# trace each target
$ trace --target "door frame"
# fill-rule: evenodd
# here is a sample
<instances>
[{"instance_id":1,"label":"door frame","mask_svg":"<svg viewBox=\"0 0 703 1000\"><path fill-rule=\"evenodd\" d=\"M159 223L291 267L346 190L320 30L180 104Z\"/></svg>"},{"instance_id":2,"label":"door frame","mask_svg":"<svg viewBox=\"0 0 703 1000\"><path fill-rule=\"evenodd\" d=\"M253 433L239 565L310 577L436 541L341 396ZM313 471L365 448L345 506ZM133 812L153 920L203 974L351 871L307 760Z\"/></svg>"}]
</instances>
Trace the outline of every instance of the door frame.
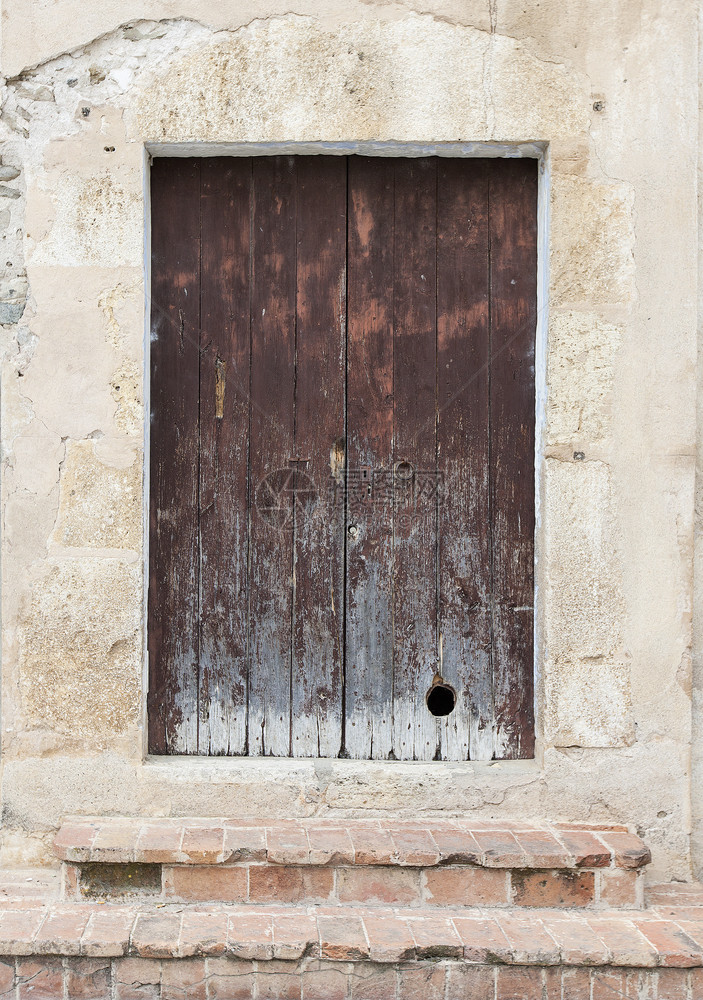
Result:
<instances>
[{"instance_id":1,"label":"door frame","mask_svg":"<svg viewBox=\"0 0 703 1000\"><path fill-rule=\"evenodd\" d=\"M549 254L549 208L550 194L549 143L537 141L519 143L467 142L443 142L435 143L372 141L255 143L146 143L143 149L144 243L143 271L145 295L144 307L143 416L144 435L142 480L143 584L142 610L143 632L142 673L142 759L169 759L148 754L148 689L149 679L148 634L150 453L151 289L151 227L150 170L153 157L179 157L319 155L398 157L501 158L530 158L538 161L536 330L535 335L535 445L534 464L535 482L534 594L533 676L534 688L535 760L541 762L543 741L543 714L541 702L541 669L544 641L544 595L546 591L541 575L541 555L544 550L544 526L542 522L544 479L544 447L546 424ZM300 758L275 758L280 763L300 764ZM437 761L433 766L456 766L457 762ZM502 766L525 761L501 761ZM473 759L468 764L491 763ZM200 761L210 761L218 758L198 757ZM253 764L258 758L241 758Z\"/></svg>"}]
</instances>

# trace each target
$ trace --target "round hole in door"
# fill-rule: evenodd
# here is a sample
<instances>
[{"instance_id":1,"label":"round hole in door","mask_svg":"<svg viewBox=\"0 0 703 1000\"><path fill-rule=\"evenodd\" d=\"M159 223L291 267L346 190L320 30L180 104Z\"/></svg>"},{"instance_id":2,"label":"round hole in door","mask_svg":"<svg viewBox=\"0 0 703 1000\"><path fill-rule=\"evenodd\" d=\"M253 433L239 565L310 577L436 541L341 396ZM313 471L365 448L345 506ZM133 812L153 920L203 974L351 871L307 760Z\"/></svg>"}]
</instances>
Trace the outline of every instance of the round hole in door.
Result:
<instances>
[{"instance_id":1,"label":"round hole in door","mask_svg":"<svg viewBox=\"0 0 703 1000\"><path fill-rule=\"evenodd\" d=\"M442 683L436 683L431 686L426 695L426 702L429 712L436 717L444 717L449 715L454 710L456 703L456 694L453 688L446 684Z\"/></svg>"}]
</instances>

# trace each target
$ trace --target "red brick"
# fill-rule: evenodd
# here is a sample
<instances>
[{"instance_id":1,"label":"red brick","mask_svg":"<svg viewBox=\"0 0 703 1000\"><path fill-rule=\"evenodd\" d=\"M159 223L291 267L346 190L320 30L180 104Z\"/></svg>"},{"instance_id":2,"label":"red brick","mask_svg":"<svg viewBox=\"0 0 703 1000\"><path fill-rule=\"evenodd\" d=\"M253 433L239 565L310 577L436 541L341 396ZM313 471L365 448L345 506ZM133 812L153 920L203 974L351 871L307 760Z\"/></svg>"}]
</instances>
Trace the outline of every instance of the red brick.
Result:
<instances>
[{"instance_id":1,"label":"red brick","mask_svg":"<svg viewBox=\"0 0 703 1000\"><path fill-rule=\"evenodd\" d=\"M464 957L471 962L492 964L504 961L510 961L512 957L512 949L497 922L493 919L478 917L465 917L454 916L453 923L462 941Z\"/></svg>"},{"instance_id":2,"label":"red brick","mask_svg":"<svg viewBox=\"0 0 703 1000\"><path fill-rule=\"evenodd\" d=\"M591 979L592 983L592 1000L630 1000L637 1000L636 996L628 994L626 973L619 969L600 969L592 971Z\"/></svg>"},{"instance_id":3,"label":"red brick","mask_svg":"<svg viewBox=\"0 0 703 1000\"><path fill-rule=\"evenodd\" d=\"M189 958L191 959L173 959L162 962L161 993L161 1000L207 1000L206 973L204 959Z\"/></svg>"},{"instance_id":4,"label":"red brick","mask_svg":"<svg viewBox=\"0 0 703 1000\"><path fill-rule=\"evenodd\" d=\"M397 864L413 866L423 866L434 865L438 863L440 856L438 848L429 832L424 828L387 826L386 830L390 835L395 848Z\"/></svg>"},{"instance_id":5,"label":"red brick","mask_svg":"<svg viewBox=\"0 0 703 1000\"><path fill-rule=\"evenodd\" d=\"M129 945L131 931L135 921L135 911L108 906L95 910L91 916L81 939L81 954L88 957L118 957L126 953Z\"/></svg>"},{"instance_id":6,"label":"red brick","mask_svg":"<svg viewBox=\"0 0 703 1000\"><path fill-rule=\"evenodd\" d=\"M432 828L432 836L438 847L441 862L449 864L479 864L483 852L472 835L469 831L455 830L448 828Z\"/></svg>"},{"instance_id":7,"label":"red brick","mask_svg":"<svg viewBox=\"0 0 703 1000\"><path fill-rule=\"evenodd\" d=\"M555 942L542 923L534 914L523 913L517 912L498 912L496 918L511 947L513 954L513 962L518 963L557 964L559 960L559 950Z\"/></svg>"},{"instance_id":8,"label":"red brick","mask_svg":"<svg viewBox=\"0 0 703 1000\"><path fill-rule=\"evenodd\" d=\"M243 911L228 914L227 953L239 959L265 961L273 958L273 929L271 916L266 914L259 914Z\"/></svg>"},{"instance_id":9,"label":"red brick","mask_svg":"<svg viewBox=\"0 0 703 1000\"><path fill-rule=\"evenodd\" d=\"M690 919L691 915L680 908L671 911L674 923L690 938L694 941L696 945L699 949L703 948L703 913L697 913L694 919Z\"/></svg>"},{"instance_id":10,"label":"red brick","mask_svg":"<svg viewBox=\"0 0 703 1000\"><path fill-rule=\"evenodd\" d=\"M688 983L689 976L687 972L676 969L661 969L656 973L657 981L657 1000L689 1000ZM703 997L703 993L694 991L691 995L694 1000Z\"/></svg>"},{"instance_id":11,"label":"red brick","mask_svg":"<svg viewBox=\"0 0 703 1000\"><path fill-rule=\"evenodd\" d=\"M61 867L61 895L64 900L76 900L80 899L80 866L64 862Z\"/></svg>"},{"instance_id":12,"label":"red brick","mask_svg":"<svg viewBox=\"0 0 703 1000\"><path fill-rule=\"evenodd\" d=\"M364 924L368 940L371 961L384 963L389 962L399 962L411 960L415 957L415 945L413 937L406 921L391 915L375 916L367 912L364 917Z\"/></svg>"},{"instance_id":13,"label":"red brick","mask_svg":"<svg viewBox=\"0 0 703 1000\"><path fill-rule=\"evenodd\" d=\"M181 850L182 855L192 864L216 864L222 862L224 855L224 828L217 826L210 827L200 826L189 826L184 829Z\"/></svg>"},{"instance_id":14,"label":"red brick","mask_svg":"<svg viewBox=\"0 0 703 1000\"><path fill-rule=\"evenodd\" d=\"M691 981L691 996L692 1000L699 1000L699 998L703 998L703 968L692 969L690 973Z\"/></svg>"},{"instance_id":15,"label":"red brick","mask_svg":"<svg viewBox=\"0 0 703 1000\"><path fill-rule=\"evenodd\" d=\"M428 966L412 969L407 968L398 970L398 996L404 1000L445 1000L445 991L446 969L444 964L433 964Z\"/></svg>"},{"instance_id":16,"label":"red brick","mask_svg":"<svg viewBox=\"0 0 703 1000\"><path fill-rule=\"evenodd\" d=\"M189 901L219 901L237 903L247 901L247 867L238 867L186 865L175 867L165 867L163 876L165 898Z\"/></svg>"},{"instance_id":17,"label":"red brick","mask_svg":"<svg viewBox=\"0 0 703 1000\"><path fill-rule=\"evenodd\" d=\"M360 918L348 915L343 917L321 915L317 917L321 957L339 961L354 961L368 956L369 950L364 928Z\"/></svg>"},{"instance_id":18,"label":"red brick","mask_svg":"<svg viewBox=\"0 0 703 1000\"><path fill-rule=\"evenodd\" d=\"M274 958L281 960L296 960L301 958L313 948L317 953L318 943L317 921L313 915L303 914L287 915L278 913L273 916L273 948Z\"/></svg>"},{"instance_id":19,"label":"red brick","mask_svg":"<svg viewBox=\"0 0 703 1000\"><path fill-rule=\"evenodd\" d=\"M345 865L354 864L354 849L350 835L345 828L315 827L307 827L307 833L310 849L309 859L311 864L322 865Z\"/></svg>"},{"instance_id":20,"label":"red brick","mask_svg":"<svg viewBox=\"0 0 703 1000\"><path fill-rule=\"evenodd\" d=\"M309 863L309 845L305 829L297 824L278 824L267 827L267 855L269 862L284 865L304 865Z\"/></svg>"},{"instance_id":21,"label":"red brick","mask_svg":"<svg viewBox=\"0 0 703 1000\"><path fill-rule=\"evenodd\" d=\"M611 869L599 872L599 892L600 902L611 908L629 907L634 908L640 905L638 890L641 875L636 871L625 871L618 869Z\"/></svg>"},{"instance_id":22,"label":"red brick","mask_svg":"<svg viewBox=\"0 0 703 1000\"><path fill-rule=\"evenodd\" d=\"M352 1000L395 1000L397 987L397 974L394 967L381 965L357 966L354 970L354 974L350 977L351 994Z\"/></svg>"},{"instance_id":23,"label":"red brick","mask_svg":"<svg viewBox=\"0 0 703 1000\"><path fill-rule=\"evenodd\" d=\"M508 875L504 870L479 868L451 867L429 869L424 873L425 887L424 897L426 902L434 905L491 906L508 903Z\"/></svg>"},{"instance_id":24,"label":"red brick","mask_svg":"<svg viewBox=\"0 0 703 1000\"><path fill-rule=\"evenodd\" d=\"M266 865L252 865L249 870L249 901L258 903L277 902L287 903L308 902L325 902L331 898L334 887L334 869L319 867L277 867Z\"/></svg>"},{"instance_id":25,"label":"red brick","mask_svg":"<svg viewBox=\"0 0 703 1000\"><path fill-rule=\"evenodd\" d=\"M68 961L66 971L66 995L69 1000L103 1000L111 996L111 986L112 978L110 961L105 959L80 959Z\"/></svg>"},{"instance_id":26,"label":"red brick","mask_svg":"<svg viewBox=\"0 0 703 1000\"><path fill-rule=\"evenodd\" d=\"M446 1000L494 1000L496 971L494 967L488 966L474 966L461 963L450 963L447 967L447 987Z\"/></svg>"},{"instance_id":27,"label":"red brick","mask_svg":"<svg viewBox=\"0 0 703 1000\"><path fill-rule=\"evenodd\" d=\"M231 827L225 824L224 835L224 846L223 861L231 863L250 861L265 861L267 856L266 839L266 832L264 828L242 827Z\"/></svg>"},{"instance_id":28,"label":"red brick","mask_svg":"<svg viewBox=\"0 0 703 1000\"><path fill-rule=\"evenodd\" d=\"M629 833L609 832L598 833L600 837L613 854L615 865L620 868L631 869L643 867L651 861L651 853L641 839Z\"/></svg>"},{"instance_id":29,"label":"red brick","mask_svg":"<svg viewBox=\"0 0 703 1000\"><path fill-rule=\"evenodd\" d=\"M0 996L3 997L9 994L13 988L13 984L15 980L15 963L13 959L9 961L0 961Z\"/></svg>"},{"instance_id":30,"label":"red brick","mask_svg":"<svg viewBox=\"0 0 703 1000\"><path fill-rule=\"evenodd\" d=\"M559 837L571 855L577 867L595 868L609 866L611 862L611 856L610 852L601 841L592 834L585 831L575 831L559 830Z\"/></svg>"},{"instance_id":31,"label":"red brick","mask_svg":"<svg viewBox=\"0 0 703 1000\"><path fill-rule=\"evenodd\" d=\"M563 996L564 1000L591 1000L591 970L587 968L562 968L561 975ZM622 998L613 997L612 1000L622 1000Z\"/></svg>"},{"instance_id":32,"label":"red brick","mask_svg":"<svg viewBox=\"0 0 703 1000\"><path fill-rule=\"evenodd\" d=\"M571 860L570 854L551 833L540 831L530 831L528 832L516 832L515 836L526 857L528 867L544 869L567 867Z\"/></svg>"},{"instance_id":33,"label":"red brick","mask_svg":"<svg viewBox=\"0 0 703 1000\"><path fill-rule=\"evenodd\" d=\"M348 976L345 969L322 967L315 969L306 968L302 974L302 989L304 1000L346 1000L348 989Z\"/></svg>"},{"instance_id":34,"label":"red brick","mask_svg":"<svg viewBox=\"0 0 703 1000\"><path fill-rule=\"evenodd\" d=\"M226 949L228 926L228 917L226 912L220 911L201 912L186 908L183 913L178 952L181 957L224 954Z\"/></svg>"},{"instance_id":35,"label":"red brick","mask_svg":"<svg viewBox=\"0 0 703 1000\"><path fill-rule=\"evenodd\" d=\"M61 959L44 958L40 960L32 959L23 959L18 962L17 967L18 996L19 1000L63 1000L63 969Z\"/></svg>"},{"instance_id":36,"label":"red brick","mask_svg":"<svg viewBox=\"0 0 703 1000\"><path fill-rule=\"evenodd\" d=\"M518 843L514 835L508 831L494 831L471 831L481 851L481 863L487 867L514 868L525 868L527 859L524 852Z\"/></svg>"},{"instance_id":37,"label":"red brick","mask_svg":"<svg viewBox=\"0 0 703 1000\"><path fill-rule=\"evenodd\" d=\"M570 965L603 965L607 963L609 955L606 946L594 932L584 919L557 914L542 915L541 919L546 930L555 940L564 963Z\"/></svg>"},{"instance_id":38,"label":"red brick","mask_svg":"<svg viewBox=\"0 0 703 1000\"><path fill-rule=\"evenodd\" d=\"M595 900L595 877L593 872L551 871L512 871L510 875L512 900L517 906L532 907L585 907L593 904Z\"/></svg>"},{"instance_id":39,"label":"red brick","mask_svg":"<svg viewBox=\"0 0 703 1000\"><path fill-rule=\"evenodd\" d=\"M681 929L670 921L647 919L632 921L635 925L658 952L658 964L664 966L686 968L700 965L703 958L703 951L700 946Z\"/></svg>"},{"instance_id":40,"label":"red brick","mask_svg":"<svg viewBox=\"0 0 703 1000\"><path fill-rule=\"evenodd\" d=\"M542 997L543 970L538 967L527 968L523 967L507 967L503 966L497 968L496 973L497 978L496 985L496 1000L523 1000Z\"/></svg>"},{"instance_id":41,"label":"red brick","mask_svg":"<svg viewBox=\"0 0 703 1000\"><path fill-rule=\"evenodd\" d=\"M418 959L449 958L458 958L462 957L464 949L463 943L450 920L429 914L425 911L420 915L407 921L415 942L416 955Z\"/></svg>"},{"instance_id":42,"label":"red brick","mask_svg":"<svg viewBox=\"0 0 703 1000\"><path fill-rule=\"evenodd\" d=\"M564 1000L562 993L562 967L557 967L549 966L543 968L543 994L541 1000ZM566 999L568 1000L568 993Z\"/></svg>"},{"instance_id":43,"label":"red brick","mask_svg":"<svg viewBox=\"0 0 703 1000\"><path fill-rule=\"evenodd\" d=\"M389 833L377 826L359 824L348 828L354 848L356 865L389 865L395 860L395 849Z\"/></svg>"},{"instance_id":44,"label":"red brick","mask_svg":"<svg viewBox=\"0 0 703 1000\"><path fill-rule=\"evenodd\" d=\"M27 909L29 910L12 909L0 912L0 954L7 955L33 955L33 941L46 916L46 910Z\"/></svg>"},{"instance_id":45,"label":"red brick","mask_svg":"<svg viewBox=\"0 0 703 1000\"><path fill-rule=\"evenodd\" d=\"M183 826L170 824L155 824L145 824L141 827L135 847L135 861L142 863L176 863L182 860L180 850L183 834Z\"/></svg>"},{"instance_id":46,"label":"red brick","mask_svg":"<svg viewBox=\"0 0 703 1000\"><path fill-rule=\"evenodd\" d=\"M611 956L610 960L613 965L648 968L657 965L657 955L655 950L632 923L624 918L589 915L587 919L588 924L603 942Z\"/></svg>"},{"instance_id":47,"label":"red brick","mask_svg":"<svg viewBox=\"0 0 703 1000\"><path fill-rule=\"evenodd\" d=\"M131 945L133 950L142 957L156 958L170 958L177 954L178 945L180 936L181 914L170 912L161 912L157 913L147 913L138 915L131 937Z\"/></svg>"},{"instance_id":48,"label":"red brick","mask_svg":"<svg viewBox=\"0 0 703 1000\"><path fill-rule=\"evenodd\" d=\"M405 869L386 866L363 866L351 868L339 868L337 876L337 891L340 902L389 903L407 904L419 902L421 898L421 884L420 871L416 869Z\"/></svg>"},{"instance_id":49,"label":"red brick","mask_svg":"<svg viewBox=\"0 0 703 1000\"><path fill-rule=\"evenodd\" d=\"M66 906L52 908L34 939L34 949L37 954L58 954L76 956L80 954L81 948L81 939L92 911L89 906L75 905L71 907Z\"/></svg>"},{"instance_id":50,"label":"red brick","mask_svg":"<svg viewBox=\"0 0 703 1000\"><path fill-rule=\"evenodd\" d=\"M140 820L121 820L117 822L104 822L100 825L90 850L89 860L96 862L115 863L126 863L134 861L135 848L141 824Z\"/></svg>"},{"instance_id":51,"label":"red brick","mask_svg":"<svg viewBox=\"0 0 703 1000\"><path fill-rule=\"evenodd\" d=\"M113 964L113 976L115 1000L158 1000L160 995L161 963L156 960L137 958L120 959Z\"/></svg>"},{"instance_id":52,"label":"red brick","mask_svg":"<svg viewBox=\"0 0 703 1000\"><path fill-rule=\"evenodd\" d=\"M255 982L255 975L251 962L243 961L231 958L216 958L207 960L206 965L208 980L208 1000L251 1000L254 995Z\"/></svg>"},{"instance_id":53,"label":"red brick","mask_svg":"<svg viewBox=\"0 0 703 1000\"><path fill-rule=\"evenodd\" d=\"M90 850L97 834L98 828L97 824L82 822L73 822L69 820L62 825L53 842L54 853L60 860L84 862L90 860Z\"/></svg>"},{"instance_id":54,"label":"red brick","mask_svg":"<svg viewBox=\"0 0 703 1000\"><path fill-rule=\"evenodd\" d=\"M273 961L257 967L257 1000L301 1000L301 978L294 963Z\"/></svg>"}]
</instances>

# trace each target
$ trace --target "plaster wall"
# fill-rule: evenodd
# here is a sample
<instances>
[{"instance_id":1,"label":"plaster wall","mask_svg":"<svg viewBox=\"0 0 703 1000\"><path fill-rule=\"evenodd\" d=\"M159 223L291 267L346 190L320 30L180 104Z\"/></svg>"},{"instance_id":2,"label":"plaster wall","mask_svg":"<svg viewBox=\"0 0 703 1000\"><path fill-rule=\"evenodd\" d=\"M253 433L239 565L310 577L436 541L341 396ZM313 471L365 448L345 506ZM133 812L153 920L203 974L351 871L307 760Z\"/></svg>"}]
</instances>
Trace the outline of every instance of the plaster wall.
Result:
<instances>
[{"instance_id":1,"label":"plaster wall","mask_svg":"<svg viewBox=\"0 0 703 1000\"><path fill-rule=\"evenodd\" d=\"M50 834L66 813L302 815L420 810L631 823L653 848L653 878L686 877L690 874L694 489L696 439L697 197L697 4L659 0L526 4L514 1L411 0L407 3L248 0L211 5L198 0L119 0L88 6L75 0L3 0L0 225L6 276L0 290L3 479L2 862L47 861ZM537 581L538 752L536 761L474 764L245 760L144 759L143 472L146 145L385 141L397 143L542 143L544 154L543 364Z\"/></svg>"}]
</instances>

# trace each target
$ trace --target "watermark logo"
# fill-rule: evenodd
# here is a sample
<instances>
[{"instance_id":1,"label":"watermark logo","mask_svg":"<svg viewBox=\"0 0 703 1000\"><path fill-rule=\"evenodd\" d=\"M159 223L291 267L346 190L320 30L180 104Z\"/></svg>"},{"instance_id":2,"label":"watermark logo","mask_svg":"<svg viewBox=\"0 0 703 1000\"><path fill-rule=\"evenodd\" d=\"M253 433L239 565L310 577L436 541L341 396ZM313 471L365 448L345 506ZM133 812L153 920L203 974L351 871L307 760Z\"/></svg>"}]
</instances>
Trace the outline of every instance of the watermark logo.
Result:
<instances>
[{"instance_id":1,"label":"watermark logo","mask_svg":"<svg viewBox=\"0 0 703 1000\"><path fill-rule=\"evenodd\" d=\"M410 462L401 461L390 467L361 466L340 470L336 476L330 475L323 484L317 485L307 470L308 459L290 459L287 467L274 470L261 480L255 489L255 506L258 513L271 527L283 530L312 515L322 503L327 510L343 510L350 523L373 511L377 520L400 531L410 530L424 519L432 519L445 494L442 473L436 470L416 469Z\"/></svg>"}]
</instances>

